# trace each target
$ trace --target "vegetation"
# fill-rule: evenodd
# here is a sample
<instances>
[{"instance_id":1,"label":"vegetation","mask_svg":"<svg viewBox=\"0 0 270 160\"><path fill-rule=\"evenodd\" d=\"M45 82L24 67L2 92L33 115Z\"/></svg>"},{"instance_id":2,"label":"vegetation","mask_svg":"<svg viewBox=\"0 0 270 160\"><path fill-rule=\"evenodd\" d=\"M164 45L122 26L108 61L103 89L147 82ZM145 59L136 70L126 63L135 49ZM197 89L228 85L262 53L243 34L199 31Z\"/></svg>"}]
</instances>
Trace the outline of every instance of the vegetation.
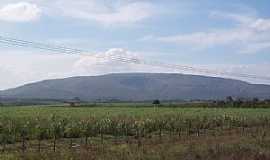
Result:
<instances>
[{"instance_id":1,"label":"vegetation","mask_svg":"<svg viewBox=\"0 0 270 160\"><path fill-rule=\"evenodd\" d=\"M0 107L0 134L1 154L0 159L19 159L23 157L25 159L270 159L270 110L266 108L197 108L195 106L190 108L176 107L176 104L171 107L166 106L160 107L143 107L140 105L122 104L122 107L102 107L97 105L90 107L78 107L74 108L66 107Z\"/></svg>"},{"instance_id":2,"label":"vegetation","mask_svg":"<svg viewBox=\"0 0 270 160\"><path fill-rule=\"evenodd\" d=\"M160 103L160 101L158 100L154 100L153 103L155 105L159 105Z\"/></svg>"}]
</instances>

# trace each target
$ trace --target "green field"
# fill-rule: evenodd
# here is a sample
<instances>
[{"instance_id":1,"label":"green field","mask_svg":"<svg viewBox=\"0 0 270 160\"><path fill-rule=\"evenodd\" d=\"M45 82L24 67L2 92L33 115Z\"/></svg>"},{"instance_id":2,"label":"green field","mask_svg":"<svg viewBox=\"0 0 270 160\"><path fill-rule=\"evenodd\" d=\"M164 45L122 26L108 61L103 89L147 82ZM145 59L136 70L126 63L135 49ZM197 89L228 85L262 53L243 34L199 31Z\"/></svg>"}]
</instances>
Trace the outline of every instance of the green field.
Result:
<instances>
[{"instance_id":1,"label":"green field","mask_svg":"<svg viewBox=\"0 0 270 160\"><path fill-rule=\"evenodd\" d=\"M1 154L0 159L93 159L199 159L257 159L270 158L270 109L264 108L206 108L194 107L190 108L186 107L161 107L148 105L148 107L143 105L128 104L114 105L107 104L103 105L78 107L50 106L8 107L0 107L0 128Z\"/></svg>"},{"instance_id":2,"label":"green field","mask_svg":"<svg viewBox=\"0 0 270 160\"><path fill-rule=\"evenodd\" d=\"M110 106L86 107L57 107L53 106L49 107L48 106L40 107L35 106L21 107L0 107L0 117L15 118L27 118L36 117L45 118L53 114L62 117L83 118L87 118L91 116L101 117L105 117L107 116L111 117L116 116L128 116L142 118L150 116L150 117L154 116L171 115L176 115L180 114L180 115L185 117L210 116L222 116L227 115L239 117L247 117L251 118L266 117L270 116L270 109L266 108L195 108L197 107L191 108L180 108L174 107L176 108L168 107L146 107L138 105L137 106L129 106L129 104L123 105L122 103L122 107L117 107L116 105Z\"/></svg>"}]
</instances>

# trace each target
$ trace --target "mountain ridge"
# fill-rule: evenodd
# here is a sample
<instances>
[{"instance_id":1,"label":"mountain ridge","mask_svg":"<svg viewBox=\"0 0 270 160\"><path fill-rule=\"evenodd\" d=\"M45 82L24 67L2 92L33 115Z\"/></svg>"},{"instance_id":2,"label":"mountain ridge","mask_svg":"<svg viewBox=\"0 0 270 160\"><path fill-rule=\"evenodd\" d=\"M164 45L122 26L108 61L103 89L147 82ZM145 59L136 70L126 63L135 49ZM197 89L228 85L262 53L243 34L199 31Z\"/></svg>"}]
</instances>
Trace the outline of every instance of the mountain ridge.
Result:
<instances>
[{"instance_id":1,"label":"mountain ridge","mask_svg":"<svg viewBox=\"0 0 270 160\"><path fill-rule=\"evenodd\" d=\"M43 80L43 81L27 84L16 88L0 91L0 96L21 98L58 99L71 99L75 97L78 97L83 100L87 101L102 100L115 99L127 101L140 101L157 99L166 100L183 100L200 99L204 100L213 99L223 99L227 96L250 98L254 97L263 98L270 98L270 85L258 84L253 84L243 81L224 78L212 77L193 75L170 73L114 73L110 74L97 76L82 76L59 79Z\"/></svg>"}]
</instances>

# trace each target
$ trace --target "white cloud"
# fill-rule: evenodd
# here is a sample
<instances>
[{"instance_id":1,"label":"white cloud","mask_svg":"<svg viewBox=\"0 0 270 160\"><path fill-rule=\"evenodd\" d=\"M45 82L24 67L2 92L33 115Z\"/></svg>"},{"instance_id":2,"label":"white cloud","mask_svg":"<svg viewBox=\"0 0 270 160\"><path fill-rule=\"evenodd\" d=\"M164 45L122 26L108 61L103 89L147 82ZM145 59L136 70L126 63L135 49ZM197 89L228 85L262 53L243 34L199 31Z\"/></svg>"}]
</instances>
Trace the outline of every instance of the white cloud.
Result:
<instances>
[{"instance_id":1,"label":"white cloud","mask_svg":"<svg viewBox=\"0 0 270 160\"><path fill-rule=\"evenodd\" d=\"M58 10L59 13L65 16L70 17L87 20L95 21L104 25L117 25L130 24L138 22L146 19L152 16L155 12L155 8L153 4L145 1L107 1L93 0L89 1L81 0L71 1L61 0L57 0L54 4L55 10Z\"/></svg>"},{"instance_id":2,"label":"white cloud","mask_svg":"<svg viewBox=\"0 0 270 160\"><path fill-rule=\"evenodd\" d=\"M16 87L24 84L38 81L46 79L50 79L70 77L77 76L88 76L99 75L109 73L132 72L164 72L168 70L155 67L151 67L143 65L138 65L125 62L120 62L116 60L119 58L127 58L139 61L139 56L135 53L123 49L115 48L109 50L105 52L94 54L89 53L89 55L61 55L47 54L45 53L41 54L33 53L29 52L28 54L20 52L14 51L5 51L6 54L0 55L0 73L1 77L0 82L0 90L10 88ZM112 61L112 57L116 57L118 58Z\"/></svg>"},{"instance_id":3,"label":"white cloud","mask_svg":"<svg viewBox=\"0 0 270 160\"><path fill-rule=\"evenodd\" d=\"M236 13L232 13L217 11L212 11L209 16L213 18L219 18L217 19L221 18L224 19L233 20L241 24L243 24L252 23L256 17L253 15L240 14Z\"/></svg>"},{"instance_id":4,"label":"white cloud","mask_svg":"<svg viewBox=\"0 0 270 160\"><path fill-rule=\"evenodd\" d=\"M14 87L14 84L18 84L22 82L23 80L19 77L17 77L21 74L16 73L16 70L14 70L9 66L7 66L0 64L0 76L1 74L0 83L0 89L2 89L6 87Z\"/></svg>"},{"instance_id":5,"label":"white cloud","mask_svg":"<svg viewBox=\"0 0 270 160\"><path fill-rule=\"evenodd\" d=\"M24 52L13 50L5 50L0 56L0 74L1 78L0 83L0 90L3 89L16 87L24 84L38 81L46 79L57 78L65 77L70 76L69 73L71 69L72 64L78 59L78 57L69 55L52 55L44 53L45 54L40 54L32 52Z\"/></svg>"},{"instance_id":6,"label":"white cloud","mask_svg":"<svg viewBox=\"0 0 270 160\"><path fill-rule=\"evenodd\" d=\"M147 35L143 37L136 40L139 42L151 41L156 38L154 37L156 36L151 35Z\"/></svg>"},{"instance_id":7,"label":"white cloud","mask_svg":"<svg viewBox=\"0 0 270 160\"><path fill-rule=\"evenodd\" d=\"M260 18L259 18L254 15L248 15L232 13L222 12L212 12L211 11L210 16L218 18L223 18L236 21L240 25L243 27L245 27L257 30L258 31L269 31L270 29L270 19Z\"/></svg>"},{"instance_id":8,"label":"white cloud","mask_svg":"<svg viewBox=\"0 0 270 160\"><path fill-rule=\"evenodd\" d=\"M14 3L8 4L0 8L0 20L4 21L13 22L25 22L34 21L40 18L42 12L40 8L35 4L24 2L17 2L19 3Z\"/></svg>"},{"instance_id":9,"label":"white cloud","mask_svg":"<svg viewBox=\"0 0 270 160\"><path fill-rule=\"evenodd\" d=\"M162 37L158 38L159 41L166 42L170 42L180 44L185 44L190 45L188 44L194 45L200 48L201 49L209 48L210 47L214 47L217 45L223 45L230 44L233 42L241 43L245 43L246 40L251 38L254 36L254 32L253 32L249 30L239 29L240 30L233 29L235 30L218 30L210 32L197 32L189 34L186 34L174 36Z\"/></svg>"},{"instance_id":10,"label":"white cloud","mask_svg":"<svg viewBox=\"0 0 270 160\"><path fill-rule=\"evenodd\" d=\"M145 65L142 64L142 57L141 57L137 54L124 49L118 48L113 48L103 53L99 53L94 56L82 56L80 60L76 61L73 66L73 73L75 74L86 75L92 74L90 75L97 75L111 73L132 72L166 72L173 71L170 69L162 69L157 67L153 67Z\"/></svg>"},{"instance_id":11,"label":"white cloud","mask_svg":"<svg viewBox=\"0 0 270 160\"><path fill-rule=\"evenodd\" d=\"M270 19L264 19L260 18L256 20L252 23L251 23L250 27L258 30L259 31L270 31Z\"/></svg>"},{"instance_id":12,"label":"white cloud","mask_svg":"<svg viewBox=\"0 0 270 160\"><path fill-rule=\"evenodd\" d=\"M207 65L197 66L201 68L215 69L229 73L233 73L234 74L240 73L244 75L256 75L257 79L251 78L242 78L230 76L225 76L225 77L229 78L238 79L249 82L253 83L264 84L270 84L270 81L265 79L265 77L270 77L270 63L263 63L259 64L218 64ZM223 77L222 75L218 75L222 77Z\"/></svg>"},{"instance_id":13,"label":"white cloud","mask_svg":"<svg viewBox=\"0 0 270 160\"><path fill-rule=\"evenodd\" d=\"M220 12L211 13L211 16L233 20L237 22L235 26L231 28L227 29L219 29L211 30L203 32L195 32L188 34L182 34L170 36L160 37L155 38L159 41L169 43L174 43L179 45L183 45L192 46L193 49L208 49L212 47L227 46L237 48L239 53L257 53L266 49L269 49L270 39L270 19L266 19L258 18L251 16L246 16L239 14L228 13Z\"/></svg>"},{"instance_id":14,"label":"white cloud","mask_svg":"<svg viewBox=\"0 0 270 160\"><path fill-rule=\"evenodd\" d=\"M1 8L0 9L0 20L4 21L17 22L26 22L36 20L42 15L44 15L55 18L55 17L70 18L82 20L90 22L94 22L105 26L120 25L124 26L141 22L147 19L152 17L158 13L163 11L161 7L158 4L143 0L106 0L56 0L52 1L46 0L29 0L25 2L18 0L2 0L0 3Z\"/></svg>"},{"instance_id":15,"label":"white cloud","mask_svg":"<svg viewBox=\"0 0 270 160\"><path fill-rule=\"evenodd\" d=\"M259 77L270 77L270 64L258 64L240 65L220 64L198 65L182 64L178 65L162 63L146 60L142 57L135 53L119 48L114 48L116 49L111 49L104 53L100 53L93 57L83 57L79 60L73 65L73 73L81 75L96 75L112 73L133 72L163 73L179 73L190 74L211 76L238 79L246 81L253 83L261 83L270 84L269 81L258 78L258 79L233 76L241 74L244 75L255 75ZM120 62L116 60L112 60L111 57L120 57L129 59L133 59L136 63L123 62ZM189 68L192 67L192 70L187 70L183 68ZM163 67L158 67L158 65L165 66ZM173 67L169 66L176 66L179 68ZM136 65L137 63L141 65Z\"/></svg>"},{"instance_id":16,"label":"white cloud","mask_svg":"<svg viewBox=\"0 0 270 160\"><path fill-rule=\"evenodd\" d=\"M114 48L102 53L85 55L80 56L76 55L60 55L38 54L31 53L27 54L19 52L18 54L11 51L4 55L0 55L0 73L1 77L0 82L0 90L19 86L25 84L42 80L78 76L89 76L113 73L138 72L159 73L179 73L194 74L216 76L225 76L223 75L213 75L213 73L202 73L198 71L189 71L185 70L164 68L141 64L131 63L127 61L120 62L116 60L112 60L112 57L133 59L131 60L140 63L144 58L140 56L141 54L118 48ZM250 65L198 65L182 64L182 66L188 66L197 68L206 69L223 72L250 74L269 76L270 70L270 64ZM242 78L242 80L247 80L251 82L262 83L270 83L269 81L258 80ZM228 77L232 79L236 77Z\"/></svg>"},{"instance_id":17,"label":"white cloud","mask_svg":"<svg viewBox=\"0 0 270 160\"><path fill-rule=\"evenodd\" d=\"M259 43L256 43L250 44L240 51L241 53L245 53L247 54L252 53L256 53L265 49L270 49L270 42L263 42Z\"/></svg>"}]
</instances>

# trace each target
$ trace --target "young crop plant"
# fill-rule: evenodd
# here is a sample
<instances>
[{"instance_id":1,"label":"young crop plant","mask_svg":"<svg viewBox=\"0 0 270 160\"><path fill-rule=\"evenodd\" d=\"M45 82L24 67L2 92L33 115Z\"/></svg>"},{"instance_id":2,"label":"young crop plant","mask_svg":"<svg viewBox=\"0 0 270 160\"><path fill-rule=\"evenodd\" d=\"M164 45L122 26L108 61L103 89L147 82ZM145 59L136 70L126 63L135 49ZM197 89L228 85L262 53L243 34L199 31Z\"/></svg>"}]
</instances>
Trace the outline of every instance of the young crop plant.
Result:
<instances>
[{"instance_id":1,"label":"young crop plant","mask_svg":"<svg viewBox=\"0 0 270 160\"><path fill-rule=\"evenodd\" d=\"M27 120L27 121L20 123L19 129L18 132L19 130L19 135L21 139L22 144L21 149L23 153L24 153L27 148L26 143L27 141L30 137L32 133L31 130L31 126L32 128L30 121Z\"/></svg>"},{"instance_id":2,"label":"young crop plant","mask_svg":"<svg viewBox=\"0 0 270 160\"><path fill-rule=\"evenodd\" d=\"M8 125L1 123L0 124L0 140L2 147L2 152L5 152L6 146L9 142L9 141L11 138L11 132L9 127L8 126Z\"/></svg>"},{"instance_id":3,"label":"young crop plant","mask_svg":"<svg viewBox=\"0 0 270 160\"><path fill-rule=\"evenodd\" d=\"M81 124L75 122L72 122L68 123L66 126L65 124L64 136L65 138L69 138L70 140L70 148L72 148L73 144L73 139L76 138L80 138L82 133L81 126Z\"/></svg>"},{"instance_id":4,"label":"young crop plant","mask_svg":"<svg viewBox=\"0 0 270 160\"><path fill-rule=\"evenodd\" d=\"M53 149L55 153L56 151L56 145L57 139L62 138L64 136L64 132L66 124L68 123L66 119L61 119L56 116L57 115L52 115L50 119L50 132L53 138Z\"/></svg>"},{"instance_id":5,"label":"young crop plant","mask_svg":"<svg viewBox=\"0 0 270 160\"><path fill-rule=\"evenodd\" d=\"M35 127L35 131L36 137L38 141L38 151L41 152L41 143L44 139L45 140L49 139L50 133L49 126L46 124L49 124L45 122L44 124L44 122L42 123L41 121L37 121L40 122L36 124Z\"/></svg>"}]
</instances>

